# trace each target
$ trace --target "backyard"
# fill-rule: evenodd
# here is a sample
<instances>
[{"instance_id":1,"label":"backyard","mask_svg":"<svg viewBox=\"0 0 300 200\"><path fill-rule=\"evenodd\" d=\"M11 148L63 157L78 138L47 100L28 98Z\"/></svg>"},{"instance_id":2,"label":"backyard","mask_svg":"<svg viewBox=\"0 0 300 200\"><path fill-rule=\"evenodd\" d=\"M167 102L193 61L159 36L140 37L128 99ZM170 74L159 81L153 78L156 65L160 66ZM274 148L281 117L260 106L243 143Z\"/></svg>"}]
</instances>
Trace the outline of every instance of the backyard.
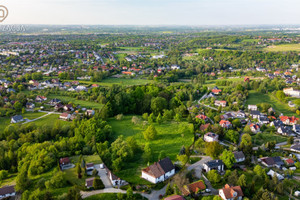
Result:
<instances>
[{"instance_id":1,"label":"backyard","mask_svg":"<svg viewBox=\"0 0 300 200\"><path fill-rule=\"evenodd\" d=\"M293 112L292 112L289 107L286 103L283 103L278 100L271 94L264 94L251 90L250 92L249 90L249 95L247 99L246 104L247 105L251 104L252 105L256 105L262 103L267 103L271 105L275 110L277 112L285 114L283 115L292 116L297 114Z\"/></svg>"},{"instance_id":2,"label":"backyard","mask_svg":"<svg viewBox=\"0 0 300 200\"><path fill-rule=\"evenodd\" d=\"M165 155L169 157L172 161L176 161L176 157L180 150L183 145L187 147L193 143L193 135L192 131L188 131L192 128L192 125L185 122L178 123L174 122L165 122L161 124L154 124L158 134L157 138L153 141L149 141L150 146L153 152L153 161L157 161L159 155L162 150L164 150ZM144 140L143 133L147 127L147 125L144 127L142 122L136 125L131 122L132 116L125 116L123 120L110 119L108 122L112 127L115 138L122 134L126 138L130 136L134 137L139 145L143 148L143 147L148 141ZM148 182L140 178L141 173L141 169L145 167L147 163L144 163L142 159L142 153L139 153L139 155L135 155L135 161L126 164L126 167L127 168L116 174L121 178L125 179L131 183L142 184L147 184Z\"/></svg>"}]
</instances>

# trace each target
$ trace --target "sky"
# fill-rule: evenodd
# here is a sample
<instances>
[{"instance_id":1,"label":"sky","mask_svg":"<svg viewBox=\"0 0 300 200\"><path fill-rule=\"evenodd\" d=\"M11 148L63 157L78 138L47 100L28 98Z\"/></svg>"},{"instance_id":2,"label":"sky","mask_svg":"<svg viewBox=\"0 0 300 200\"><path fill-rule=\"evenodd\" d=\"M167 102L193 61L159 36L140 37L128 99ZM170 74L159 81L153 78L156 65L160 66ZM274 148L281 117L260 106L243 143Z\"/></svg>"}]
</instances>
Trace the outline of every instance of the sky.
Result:
<instances>
[{"instance_id":1,"label":"sky","mask_svg":"<svg viewBox=\"0 0 300 200\"><path fill-rule=\"evenodd\" d=\"M1 23L10 24L82 24L91 25L95 24L100 25L230 25L289 24L300 24L300 0L0 0L0 5L6 6L9 11L8 17Z\"/></svg>"}]
</instances>

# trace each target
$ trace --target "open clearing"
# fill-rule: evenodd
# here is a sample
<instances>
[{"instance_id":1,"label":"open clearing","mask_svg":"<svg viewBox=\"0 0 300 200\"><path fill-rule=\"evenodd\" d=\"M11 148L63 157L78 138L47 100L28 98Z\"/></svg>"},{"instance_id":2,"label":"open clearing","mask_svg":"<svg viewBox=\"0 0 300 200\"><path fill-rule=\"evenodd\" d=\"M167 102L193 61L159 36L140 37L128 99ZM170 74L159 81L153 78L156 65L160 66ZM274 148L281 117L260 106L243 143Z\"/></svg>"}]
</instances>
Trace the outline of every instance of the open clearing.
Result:
<instances>
[{"instance_id":1,"label":"open clearing","mask_svg":"<svg viewBox=\"0 0 300 200\"><path fill-rule=\"evenodd\" d=\"M157 139L152 141L146 141L143 136L143 132L148 126L143 127L142 122L136 126L131 122L132 116L125 116L121 121L114 119L107 120L112 127L114 134L114 138L118 137L119 135L123 135L125 139L130 136L134 137L139 145L143 147L147 142L149 142L151 148L153 152L153 161L157 161L160 152L164 151L165 155L171 158L174 162L182 146L184 145L187 147L193 143L193 133L187 130L193 126L186 122L177 123L175 122L165 122L161 124L154 124L155 127L158 133ZM140 153L139 155L135 155L135 160L131 162L126 164L126 168L120 172L115 175L126 180L131 183L144 184L148 184L150 183L140 178L141 174L141 169L145 167L147 163L143 163L142 154Z\"/></svg>"},{"instance_id":2,"label":"open clearing","mask_svg":"<svg viewBox=\"0 0 300 200\"><path fill-rule=\"evenodd\" d=\"M265 103L269 103L275 110L276 111L280 113L283 113L284 115L291 116L297 115L297 114L291 111L288 105L279 101L271 94L262 94L258 92L251 90L250 92L249 90L249 95L246 102L246 105L252 104L257 105L255 104Z\"/></svg>"},{"instance_id":3,"label":"open clearing","mask_svg":"<svg viewBox=\"0 0 300 200\"><path fill-rule=\"evenodd\" d=\"M276 45L275 47L275 45L264 48L264 50L272 52L281 51L300 51L300 44L285 44L281 45Z\"/></svg>"}]
</instances>

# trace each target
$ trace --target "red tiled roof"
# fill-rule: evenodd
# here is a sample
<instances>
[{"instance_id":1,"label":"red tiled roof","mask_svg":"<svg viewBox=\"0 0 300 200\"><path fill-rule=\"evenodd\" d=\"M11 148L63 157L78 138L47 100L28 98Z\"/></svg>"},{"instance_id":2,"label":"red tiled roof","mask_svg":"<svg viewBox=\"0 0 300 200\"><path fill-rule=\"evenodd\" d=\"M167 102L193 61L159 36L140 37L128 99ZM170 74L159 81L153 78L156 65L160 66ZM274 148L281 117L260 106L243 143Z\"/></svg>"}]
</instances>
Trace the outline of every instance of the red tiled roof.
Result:
<instances>
[{"instance_id":1,"label":"red tiled roof","mask_svg":"<svg viewBox=\"0 0 300 200\"><path fill-rule=\"evenodd\" d=\"M177 195L173 195L168 197L167 197L163 200L183 200L185 199L181 196Z\"/></svg>"},{"instance_id":2,"label":"red tiled roof","mask_svg":"<svg viewBox=\"0 0 300 200\"><path fill-rule=\"evenodd\" d=\"M220 190L223 190L224 195L226 198L227 199L235 198L237 197L244 196L244 195L240 186L229 186L227 183L224 188ZM233 195L236 191L237 195L234 197Z\"/></svg>"}]
</instances>

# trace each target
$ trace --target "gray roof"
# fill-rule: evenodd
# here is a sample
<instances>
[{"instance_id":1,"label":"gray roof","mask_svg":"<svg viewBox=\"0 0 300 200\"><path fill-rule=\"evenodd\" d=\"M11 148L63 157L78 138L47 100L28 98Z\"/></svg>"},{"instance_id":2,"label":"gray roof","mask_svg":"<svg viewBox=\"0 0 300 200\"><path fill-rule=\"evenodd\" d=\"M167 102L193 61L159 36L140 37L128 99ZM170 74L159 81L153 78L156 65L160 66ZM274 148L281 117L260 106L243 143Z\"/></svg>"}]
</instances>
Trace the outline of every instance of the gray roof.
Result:
<instances>
[{"instance_id":1,"label":"gray roof","mask_svg":"<svg viewBox=\"0 0 300 200\"><path fill-rule=\"evenodd\" d=\"M205 163L209 168L213 168L224 165L223 161L221 160L211 160L213 161L209 161Z\"/></svg>"},{"instance_id":2,"label":"gray roof","mask_svg":"<svg viewBox=\"0 0 300 200\"><path fill-rule=\"evenodd\" d=\"M23 117L20 115L16 115L11 118L15 121L23 120Z\"/></svg>"},{"instance_id":3,"label":"gray roof","mask_svg":"<svg viewBox=\"0 0 300 200\"><path fill-rule=\"evenodd\" d=\"M164 171L166 173L174 169L175 169L175 168L171 160L169 160L171 159L167 157L165 158L162 160L161 160L158 162L161 167Z\"/></svg>"},{"instance_id":4,"label":"gray roof","mask_svg":"<svg viewBox=\"0 0 300 200\"><path fill-rule=\"evenodd\" d=\"M241 151L237 152L233 152L234 156L236 160L243 158L245 158L245 156L243 152Z\"/></svg>"}]
</instances>

